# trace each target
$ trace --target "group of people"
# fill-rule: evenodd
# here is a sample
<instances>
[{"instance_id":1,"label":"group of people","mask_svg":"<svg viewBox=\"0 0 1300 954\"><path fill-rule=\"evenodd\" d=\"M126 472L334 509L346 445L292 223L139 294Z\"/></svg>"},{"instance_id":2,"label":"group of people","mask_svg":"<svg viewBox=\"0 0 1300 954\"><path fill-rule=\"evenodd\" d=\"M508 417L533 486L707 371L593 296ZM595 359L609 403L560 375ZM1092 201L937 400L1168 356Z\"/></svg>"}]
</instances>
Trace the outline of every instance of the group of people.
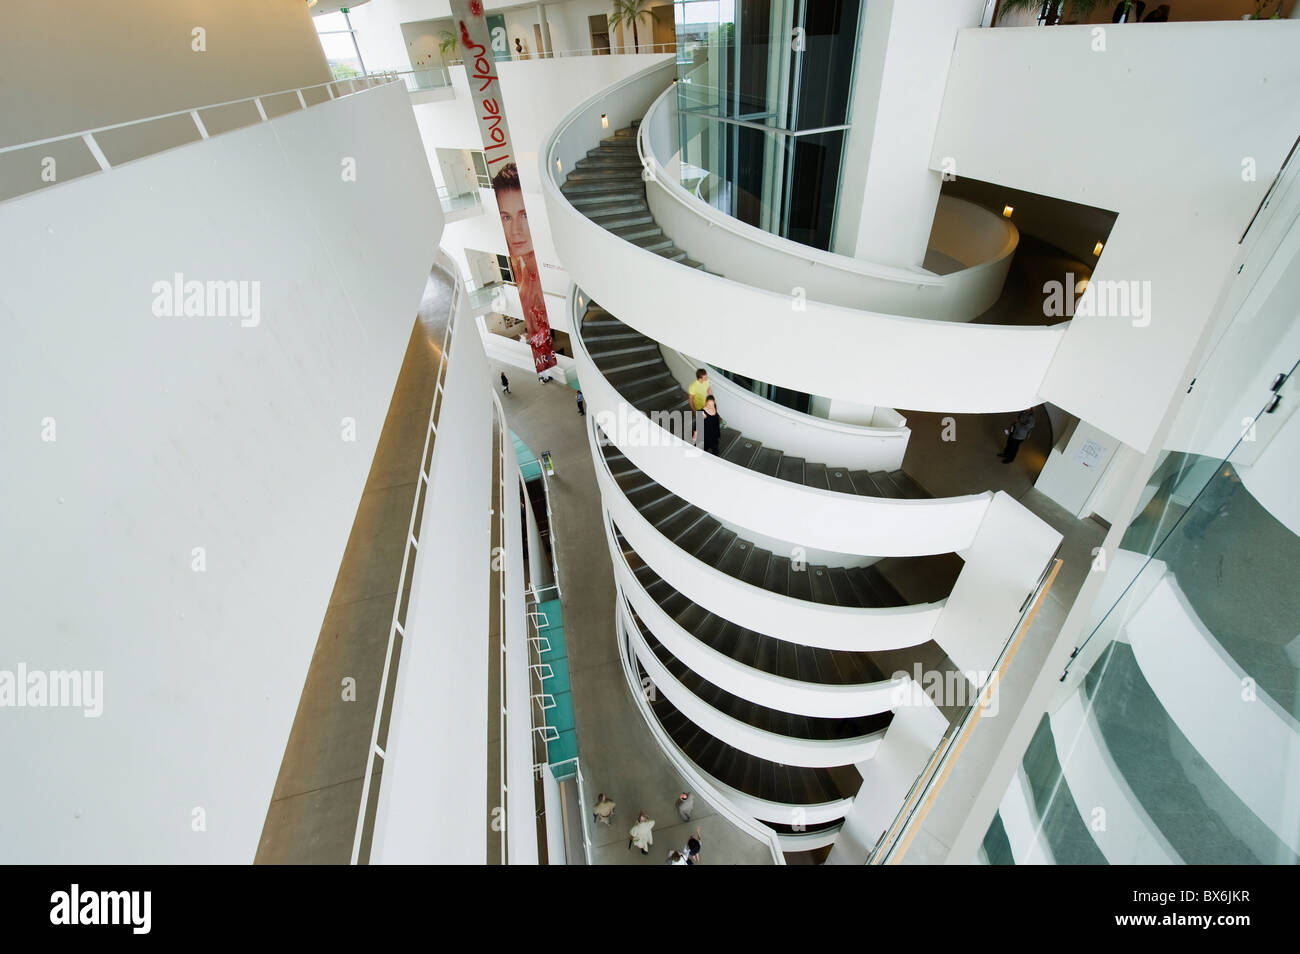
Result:
<instances>
[{"instance_id":1,"label":"group of people","mask_svg":"<svg viewBox=\"0 0 1300 954\"><path fill-rule=\"evenodd\" d=\"M628 851L635 847L644 855L648 855L653 842L653 832L656 822L643 810L638 813L637 821L629 831ZM692 865L700 862L702 850L702 835L698 826L682 848L670 851L666 863L673 865ZM602 791L592 809L595 822L610 826L617 804ZM683 791L677 798L675 808L682 822L689 822L694 812L695 800L693 793Z\"/></svg>"},{"instance_id":2,"label":"group of people","mask_svg":"<svg viewBox=\"0 0 1300 954\"><path fill-rule=\"evenodd\" d=\"M695 444L702 431L704 451L716 455L720 455L720 439L722 420L718 412L716 400L712 393L707 370L701 368L696 371L696 380L687 388L693 419L691 442Z\"/></svg>"},{"instance_id":3,"label":"group of people","mask_svg":"<svg viewBox=\"0 0 1300 954\"><path fill-rule=\"evenodd\" d=\"M579 415L585 416L586 410L585 399L581 390L578 390L576 400ZM500 382L504 393L510 394L509 379L503 370L500 374ZM543 374L539 376L539 383L549 383L551 379L550 374Z\"/></svg>"}]
</instances>

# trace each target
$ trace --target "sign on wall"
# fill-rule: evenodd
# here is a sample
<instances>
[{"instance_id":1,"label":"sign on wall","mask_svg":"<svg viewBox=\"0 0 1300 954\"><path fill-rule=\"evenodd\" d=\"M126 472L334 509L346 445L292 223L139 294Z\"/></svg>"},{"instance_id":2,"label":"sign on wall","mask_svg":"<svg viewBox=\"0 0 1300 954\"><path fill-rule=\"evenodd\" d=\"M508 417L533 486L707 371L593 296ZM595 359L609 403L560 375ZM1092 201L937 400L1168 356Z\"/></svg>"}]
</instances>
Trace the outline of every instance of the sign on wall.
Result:
<instances>
[{"instance_id":1,"label":"sign on wall","mask_svg":"<svg viewBox=\"0 0 1300 954\"><path fill-rule=\"evenodd\" d=\"M523 309L528 339L538 374L557 365L540 274L533 247L519 174L515 144L509 130L487 22L481 0L452 0L451 6L493 190L496 197L514 276Z\"/></svg>"}]
</instances>

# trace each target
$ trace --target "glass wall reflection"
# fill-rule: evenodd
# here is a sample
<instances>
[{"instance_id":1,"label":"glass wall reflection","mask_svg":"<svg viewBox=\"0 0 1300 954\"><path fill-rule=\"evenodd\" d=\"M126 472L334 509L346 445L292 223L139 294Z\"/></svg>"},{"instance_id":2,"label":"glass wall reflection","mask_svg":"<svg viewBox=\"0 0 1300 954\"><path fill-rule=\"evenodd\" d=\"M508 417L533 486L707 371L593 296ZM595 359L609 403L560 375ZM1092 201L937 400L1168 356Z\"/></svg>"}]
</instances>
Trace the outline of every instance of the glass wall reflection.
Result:
<instances>
[{"instance_id":1,"label":"glass wall reflection","mask_svg":"<svg viewBox=\"0 0 1300 954\"><path fill-rule=\"evenodd\" d=\"M683 183L715 207L753 226L822 249L830 249L855 62L861 0L676 0L675 9L678 44L678 91L681 128Z\"/></svg>"},{"instance_id":2,"label":"glass wall reflection","mask_svg":"<svg viewBox=\"0 0 1300 954\"><path fill-rule=\"evenodd\" d=\"M1276 473L1252 470L1265 456L1260 442L1295 440L1263 410L1244 421L1241 435L1223 456L1170 449L1147 482L1141 505L1108 569L1108 587L1091 633L1079 651L1088 668L1077 689L1043 718L982 845L988 863L1300 864L1300 588L1296 584L1300 538L1277 514Z\"/></svg>"}]
</instances>

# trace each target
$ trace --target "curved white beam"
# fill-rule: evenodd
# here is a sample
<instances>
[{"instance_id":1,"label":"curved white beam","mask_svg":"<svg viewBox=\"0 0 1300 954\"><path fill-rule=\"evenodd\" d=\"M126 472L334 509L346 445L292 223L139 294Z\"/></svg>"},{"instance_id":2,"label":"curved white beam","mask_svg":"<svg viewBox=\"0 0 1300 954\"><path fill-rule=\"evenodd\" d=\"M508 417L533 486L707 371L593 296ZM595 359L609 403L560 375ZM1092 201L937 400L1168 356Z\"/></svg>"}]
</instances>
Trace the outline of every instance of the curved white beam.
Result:
<instances>
[{"instance_id":1,"label":"curved white beam","mask_svg":"<svg viewBox=\"0 0 1300 954\"><path fill-rule=\"evenodd\" d=\"M942 602L901 607L867 609L823 604L778 594L730 576L681 549L644 518L628 500L610 474L598 449L594 447L596 475L606 510L638 554L663 579L693 602L747 629L798 644L847 651L870 652L919 645L930 638L946 603Z\"/></svg>"},{"instance_id":2,"label":"curved white beam","mask_svg":"<svg viewBox=\"0 0 1300 954\"><path fill-rule=\"evenodd\" d=\"M713 207L682 187L674 171L680 162L676 87L669 87L651 106L640 124L637 145L645 171L647 201L657 224L691 257L704 262L710 270L740 282L789 296L793 288L802 288L806 297L821 302L914 318L966 322L986 311L999 298L1020 237L1017 228L1008 220L965 200L940 195L931 231L930 248L965 266L942 276L922 269L885 265L817 249L767 232Z\"/></svg>"},{"instance_id":3,"label":"curved white beam","mask_svg":"<svg viewBox=\"0 0 1300 954\"><path fill-rule=\"evenodd\" d=\"M760 758L786 765L826 768L855 764L872 758L885 736L885 729L856 738L835 740L814 740L789 737L758 728L727 715L702 700L676 679L649 648L638 630L626 616L625 606L620 609L625 615L624 624L631 647L656 690L663 693L678 711L693 723L726 744Z\"/></svg>"},{"instance_id":4,"label":"curved white beam","mask_svg":"<svg viewBox=\"0 0 1300 954\"><path fill-rule=\"evenodd\" d=\"M602 111L611 116L610 128L640 117L668 81L670 73L657 66L588 100L559 125L545 146L542 188L556 249L575 281L620 320L654 339L732 371L808 393L870 405L968 413L1003 412L1039 404L1038 391L1066 326L993 326L906 318L800 299L794 289L785 294L751 286L676 263L624 241L583 216L559 191L567 170L608 132L599 122Z\"/></svg>"},{"instance_id":5,"label":"curved white beam","mask_svg":"<svg viewBox=\"0 0 1300 954\"><path fill-rule=\"evenodd\" d=\"M970 546L992 498L992 493L933 499L901 499L860 496L811 487L763 474L704 452L660 426L624 400L591 360L579 333L571 336L577 369L591 418L635 465L657 483L729 523L796 545L850 554L874 556L915 556L961 551Z\"/></svg>"},{"instance_id":6,"label":"curved white beam","mask_svg":"<svg viewBox=\"0 0 1300 954\"><path fill-rule=\"evenodd\" d=\"M780 676L744 664L702 642L668 615L644 589L615 545L611 535L610 542L617 586L646 626L672 654L698 675L734 695L773 709L822 718L849 718L875 714L890 710L902 699L911 698L910 679L905 677L864 684L817 684Z\"/></svg>"}]
</instances>

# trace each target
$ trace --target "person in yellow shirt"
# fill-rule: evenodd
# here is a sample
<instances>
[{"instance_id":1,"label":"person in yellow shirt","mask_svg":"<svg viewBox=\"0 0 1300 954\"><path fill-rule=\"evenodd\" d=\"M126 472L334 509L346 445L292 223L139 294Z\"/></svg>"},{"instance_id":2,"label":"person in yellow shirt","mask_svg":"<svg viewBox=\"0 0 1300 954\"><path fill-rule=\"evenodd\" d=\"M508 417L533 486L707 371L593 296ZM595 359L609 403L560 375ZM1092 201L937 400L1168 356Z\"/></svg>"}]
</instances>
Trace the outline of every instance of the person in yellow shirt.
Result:
<instances>
[{"instance_id":1,"label":"person in yellow shirt","mask_svg":"<svg viewBox=\"0 0 1300 954\"><path fill-rule=\"evenodd\" d=\"M688 391L692 412L697 412L703 410L706 400L712 393L707 370L699 368L696 372L696 381L689 386Z\"/></svg>"}]
</instances>

